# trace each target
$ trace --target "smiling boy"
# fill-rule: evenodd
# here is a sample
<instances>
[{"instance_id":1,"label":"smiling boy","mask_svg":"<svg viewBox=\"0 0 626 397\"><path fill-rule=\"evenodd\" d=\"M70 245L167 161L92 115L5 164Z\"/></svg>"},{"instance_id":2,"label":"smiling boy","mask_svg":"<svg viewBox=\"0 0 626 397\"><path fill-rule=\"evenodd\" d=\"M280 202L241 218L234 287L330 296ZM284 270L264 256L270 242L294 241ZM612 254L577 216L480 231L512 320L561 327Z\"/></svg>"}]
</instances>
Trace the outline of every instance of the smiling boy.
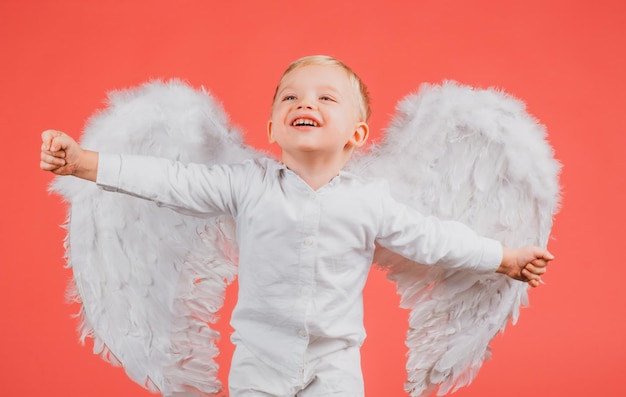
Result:
<instances>
[{"instance_id":1,"label":"smiling boy","mask_svg":"<svg viewBox=\"0 0 626 397\"><path fill-rule=\"evenodd\" d=\"M162 159L98 153L81 149L75 141L62 132L49 130L42 134L41 168L62 175L71 175L97 182L103 189L129 193L196 216L207 217L229 214L236 220L239 251L239 297L230 321L234 329L232 340L236 347L229 376L230 396L363 396L364 390L360 364L360 347L364 340L362 292L371 264L376 243L417 262L452 268L461 267L487 273L497 271L536 287L552 256L543 248L504 249L499 242L478 236L464 225L424 216L393 200L384 181L365 179L342 170L354 150L364 144L368 137L369 102L366 89L356 74L338 60L322 55L297 60L284 73L277 88L267 129L269 140L281 147L281 161L267 158L249 160L239 164L208 167L197 164L185 165Z\"/></svg>"},{"instance_id":2,"label":"smiling boy","mask_svg":"<svg viewBox=\"0 0 626 397\"><path fill-rule=\"evenodd\" d=\"M276 143L281 147L283 164L295 172L315 191L338 174L350 157L354 149L363 145L368 138L369 130L367 123L368 106L360 88L362 84L358 78L351 78L344 68L336 66L322 58L305 58L286 71L278 87L274 98L272 115L267 127L270 143Z\"/></svg>"}]
</instances>

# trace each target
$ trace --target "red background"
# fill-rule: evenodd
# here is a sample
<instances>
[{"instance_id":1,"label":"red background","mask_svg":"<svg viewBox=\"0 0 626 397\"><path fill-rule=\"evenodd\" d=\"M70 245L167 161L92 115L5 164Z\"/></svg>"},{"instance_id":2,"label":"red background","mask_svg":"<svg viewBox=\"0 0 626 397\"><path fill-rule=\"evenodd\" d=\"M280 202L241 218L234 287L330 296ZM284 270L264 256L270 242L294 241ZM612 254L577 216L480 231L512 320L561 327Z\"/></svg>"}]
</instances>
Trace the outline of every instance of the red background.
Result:
<instances>
[{"instance_id":1,"label":"red background","mask_svg":"<svg viewBox=\"0 0 626 397\"><path fill-rule=\"evenodd\" d=\"M375 138L386 125L397 101L423 83L451 79L478 86L497 86L527 101L529 111L546 125L558 159L562 162L563 210L557 215L550 248L557 257L545 279L548 285L530 292L531 307L522 311L520 322L494 341L494 359L486 363L475 382L455 396L626 396L626 386L622 378L626 345L623 245L625 217L626 123L624 116L626 7L622 1L598 1L398 0L381 2L207 1L0 1L0 122L2 126L1 208L0 269L0 394L8 396L149 396L148 392L128 380L121 369L109 366L77 342L76 321L70 317L78 308L63 301L70 270L62 268L65 204L45 191L52 176L38 169L40 131L53 127L79 137L86 118L102 105L106 91L140 84L151 78L181 77L196 86L205 85L221 100L235 123L248 133L247 142L259 148L267 148L264 130L274 86L287 63L301 56L318 53L334 55L353 67L368 84L373 98L372 130ZM366 290L366 325L369 335L363 349L367 396L403 396L406 313L397 308L398 298L380 271L373 271ZM231 348L226 336L222 344L222 376L225 380ZM227 334L228 309L221 324ZM231 307L234 288L229 289Z\"/></svg>"}]
</instances>

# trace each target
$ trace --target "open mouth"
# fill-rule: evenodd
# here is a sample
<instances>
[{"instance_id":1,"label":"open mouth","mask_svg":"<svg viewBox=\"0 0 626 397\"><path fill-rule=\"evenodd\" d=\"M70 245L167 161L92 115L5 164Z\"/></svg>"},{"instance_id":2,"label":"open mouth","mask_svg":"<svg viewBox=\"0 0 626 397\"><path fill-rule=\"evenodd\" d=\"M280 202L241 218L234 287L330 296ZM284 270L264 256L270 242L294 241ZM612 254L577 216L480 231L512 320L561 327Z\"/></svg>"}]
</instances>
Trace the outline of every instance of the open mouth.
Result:
<instances>
[{"instance_id":1,"label":"open mouth","mask_svg":"<svg viewBox=\"0 0 626 397\"><path fill-rule=\"evenodd\" d=\"M301 126L305 126L316 127L319 125L318 124L315 120L303 118L298 118L293 121L291 125L296 127Z\"/></svg>"}]
</instances>

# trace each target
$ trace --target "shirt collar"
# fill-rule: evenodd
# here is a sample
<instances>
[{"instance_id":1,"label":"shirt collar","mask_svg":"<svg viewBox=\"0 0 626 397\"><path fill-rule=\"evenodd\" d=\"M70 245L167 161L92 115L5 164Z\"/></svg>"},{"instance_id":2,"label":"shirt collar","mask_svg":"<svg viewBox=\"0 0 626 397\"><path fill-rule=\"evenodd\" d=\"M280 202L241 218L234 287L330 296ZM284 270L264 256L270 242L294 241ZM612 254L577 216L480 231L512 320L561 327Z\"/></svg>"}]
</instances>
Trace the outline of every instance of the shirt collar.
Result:
<instances>
[{"instance_id":1,"label":"shirt collar","mask_svg":"<svg viewBox=\"0 0 626 397\"><path fill-rule=\"evenodd\" d=\"M272 172L277 173L281 173L288 172L299 178L300 178L296 173L291 170L283 163L277 159L269 157L268 160L268 169ZM352 173L342 170L340 170L337 176L333 178L325 185L321 189L323 190L324 188L333 186L339 183L343 178L352 176Z\"/></svg>"}]
</instances>

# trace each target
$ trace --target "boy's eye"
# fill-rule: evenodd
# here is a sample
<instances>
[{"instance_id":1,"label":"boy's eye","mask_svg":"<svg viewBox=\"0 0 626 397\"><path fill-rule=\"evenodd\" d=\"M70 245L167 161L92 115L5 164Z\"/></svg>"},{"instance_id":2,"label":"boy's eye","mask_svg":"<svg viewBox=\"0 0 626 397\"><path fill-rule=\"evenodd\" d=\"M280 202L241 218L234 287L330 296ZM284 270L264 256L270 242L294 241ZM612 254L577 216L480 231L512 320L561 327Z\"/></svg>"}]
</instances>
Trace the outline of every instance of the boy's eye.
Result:
<instances>
[{"instance_id":1,"label":"boy's eye","mask_svg":"<svg viewBox=\"0 0 626 397\"><path fill-rule=\"evenodd\" d=\"M325 101L333 101L333 98L329 96L322 96L321 95L320 100Z\"/></svg>"},{"instance_id":2,"label":"boy's eye","mask_svg":"<svg viewBox=\"0 0 626 397\"><path fill-rule=\"evenodd\" d=\"M283 97L283 101L289 101L294 100L297 98L293 95L285 95L287 96Z\"/></svg>"}]
</instances>

